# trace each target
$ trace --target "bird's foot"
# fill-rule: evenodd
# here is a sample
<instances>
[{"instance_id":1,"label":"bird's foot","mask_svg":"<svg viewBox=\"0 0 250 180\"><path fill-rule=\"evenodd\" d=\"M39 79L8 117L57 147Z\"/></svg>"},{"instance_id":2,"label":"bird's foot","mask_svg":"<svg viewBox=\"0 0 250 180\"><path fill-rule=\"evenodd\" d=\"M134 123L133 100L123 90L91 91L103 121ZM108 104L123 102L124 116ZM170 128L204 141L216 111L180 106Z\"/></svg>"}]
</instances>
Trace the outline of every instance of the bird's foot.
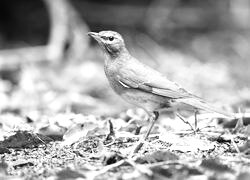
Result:
<instances>
[{"instance_id":1,"label":"bird's foot","mask_svg":"<svg viewBox=\"0 0 250 180\"><path fill-rule=\"evenodd\" d=\"M188 121L182 116L178 113L176 113L177 117L182 120L185 124L189 125L191 129L194 133L197 133L199 131L201 130L197 127L197 118L195 114L195 127L193 127L189 121Z\"/></svg>"},{"instance_id":2,"label":"bird's foot","mask_svg":"<svg viewBox=\"0 0 250 180\"><path fill-rule=\"evenodd\" d=\"M132 153L133 154L138 153L141 148L142 147L144 143L147 139L155 123L159 116L159 113L155 111L154 111L149 118L150 118L150 123L147 130L145 135L141 138L139 142L136 146Z\"/></svg>"},{"instance_id":3,"label":"bird's foot","mask_svg":"<svg viewBox=\"0 0 250 180\"><path fill-rule=\"evenodd\" d=\"M112 141L111 145L115 140L114 141L115 137L115 133L113 128L113 124L112 124L111 120L108 120L109 126L109 133L106 135L105 140L106 141L108 141L112 140ZM108 146L110 144L109 142ZM105 146L107 146L106 144Z\"/></svg>"}]
</instances>

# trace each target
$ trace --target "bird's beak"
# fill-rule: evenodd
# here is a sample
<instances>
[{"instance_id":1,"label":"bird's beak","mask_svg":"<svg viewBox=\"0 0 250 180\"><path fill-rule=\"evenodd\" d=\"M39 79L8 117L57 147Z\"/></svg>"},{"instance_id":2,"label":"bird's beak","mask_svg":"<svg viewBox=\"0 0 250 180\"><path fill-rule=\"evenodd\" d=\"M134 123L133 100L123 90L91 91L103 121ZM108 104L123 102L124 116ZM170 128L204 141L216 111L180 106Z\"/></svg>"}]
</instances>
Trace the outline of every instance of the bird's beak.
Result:
<instances>
[{"instance_id":1,"label":"bird's beak","mask_svg":"<svg viewBox=\"0 0 250 180\"><path fill-rule=\"evenodd\" d=\"M101 38L98 33L94 32L88 32L87 34L95 39L96 41L101 42Z\"/></svg>"}]
</instances>

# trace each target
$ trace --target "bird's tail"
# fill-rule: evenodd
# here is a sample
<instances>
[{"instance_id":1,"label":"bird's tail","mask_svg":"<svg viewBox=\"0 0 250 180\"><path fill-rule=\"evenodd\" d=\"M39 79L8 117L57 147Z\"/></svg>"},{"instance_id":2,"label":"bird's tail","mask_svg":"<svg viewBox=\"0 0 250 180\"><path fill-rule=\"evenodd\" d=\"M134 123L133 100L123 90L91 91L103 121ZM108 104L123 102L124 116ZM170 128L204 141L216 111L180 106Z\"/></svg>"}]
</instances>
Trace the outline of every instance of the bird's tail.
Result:
<instances>
[{"instance_id":1,"label":"bird's tail","mask_svg":"<svg viewBox=\"0 0 250 180\"><path fill-rule=\"evenodd\" d=\"M182 98L177 100L177 101L185 104L190 105L196 108L204 110L209 112L213 112L224 115L225 116L232 119L236 118L234 116L234 115L219 109L220 108L217 108L207 103L201 99L194 97L195 98L191 97L193 98Z\"/></svg>"}]
</instances>

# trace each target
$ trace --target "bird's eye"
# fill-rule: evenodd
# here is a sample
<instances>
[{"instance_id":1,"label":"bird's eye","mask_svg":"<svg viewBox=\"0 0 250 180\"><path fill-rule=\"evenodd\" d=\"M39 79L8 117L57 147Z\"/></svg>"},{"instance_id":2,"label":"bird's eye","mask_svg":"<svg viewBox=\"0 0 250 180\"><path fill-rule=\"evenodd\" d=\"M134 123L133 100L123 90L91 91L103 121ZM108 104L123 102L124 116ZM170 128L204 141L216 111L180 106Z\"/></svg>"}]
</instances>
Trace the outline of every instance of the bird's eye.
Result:
<instances>
[{"instance_id":1,"label":"bird's eye","mask_svg":"<svg viewBox=\"0 0 250 180\"><path fill-rule=\"evenodd\" d=\"M112 37L111 35L109 38L109 41L113 41L114 39L113 35Z\"/></svg>"}]
</instances>

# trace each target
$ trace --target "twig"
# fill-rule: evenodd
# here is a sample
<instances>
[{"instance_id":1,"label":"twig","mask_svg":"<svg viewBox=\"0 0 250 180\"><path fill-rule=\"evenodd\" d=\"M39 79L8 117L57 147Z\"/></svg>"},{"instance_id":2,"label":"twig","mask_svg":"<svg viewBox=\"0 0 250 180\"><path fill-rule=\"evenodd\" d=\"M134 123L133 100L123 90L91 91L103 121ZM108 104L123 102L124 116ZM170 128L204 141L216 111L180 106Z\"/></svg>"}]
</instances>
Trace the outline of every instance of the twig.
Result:
<instances>
[{"instance_id":1,"label":"twig","mask_svg":"<svg viewBox=\"0 0 250 180\"><path fill-rule=\"evenodd\" d=\"M105 140L109 140L109 138L115 135L115 134L114 130L113 125L110 119L108 120L109 126L109 134L106 136Z\"/></svg>"},{"instance_id":2,"label":"twig","mask_svg":"<svg viewBox=\"0 0 250 180\"><path fill-rule=\"evenodd\" d=\"M105 147L107 147L113 145L115 143L115 139L113 139L113 141L107 144L102 145Z\"/></svg>"},{"instance_id":3,"label":"twig","mask_svg":"<svg viewBox=\"0 0 250 180\"><path fill-rule=\"evenodd\" d=\"M139 135L141 130L142 126L137 126L134 134L137 135Z\"/></svg>"},{"instance_id":4,"label":"twig","mask_svg":"<svg viewBox=\"0 0 250 180\"><path fill-rule=\"evenodd\" d=\"M132 159L127 159L126 161L131 165L138 171L141 173L145 174L149 176L152 176L153 174L153 172L145 165L140 164L136 164Z\"/></svg>"},{"instance_id":5,"label":"twig","mask_svg":"<svg viewBox=\"0 0 250 180\"><path fill-rule=\"evenodd\" d=\"M35 134L35 138L36 136L46 147L47 145L47 143L46 143L40 138L38 134Z\"/></svg>"},{"instance_id":6,"label":"twig","mask_svg":"<svg viewBox=\"0 0 250 180\"><path fill-rule=\"evenodd\" d=\"M180 160L169 160L171 161L166 161L154 163L147 165L147 167L151 168L161 166L168 165L179 164L183 164L188 163L183 161L184 162L180 162Z\"/></svg>"}]
</instances>

